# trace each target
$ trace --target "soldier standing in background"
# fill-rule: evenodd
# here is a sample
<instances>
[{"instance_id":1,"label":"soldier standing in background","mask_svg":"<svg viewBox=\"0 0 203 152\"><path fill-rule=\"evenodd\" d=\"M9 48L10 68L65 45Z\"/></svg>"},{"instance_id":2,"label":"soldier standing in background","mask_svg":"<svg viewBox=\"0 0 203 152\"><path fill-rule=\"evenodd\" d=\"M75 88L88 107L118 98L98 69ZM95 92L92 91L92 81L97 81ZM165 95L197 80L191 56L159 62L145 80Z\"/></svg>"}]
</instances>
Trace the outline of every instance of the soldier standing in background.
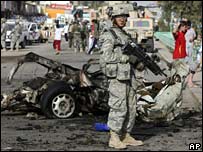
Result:
<instances>
[{"instance_id":1,"label":"soldier standing in background","mask_svg":"<svg viewBox=\"0 0 203 152\"><path fill-rule=\"evenodd\" d=\"M68 33L69 43L69 48L72 48L73 38L73 21L71 21L69 25Z\"/></svg>"},{"instance_id":2,"label":"soldier standing in background","mask_svg":"<svg viewBox=\"0 0 203 152\"><path fill-rule=\"evenodd\" d=\"M4 52L5 50L6 52L6 39L7 27L6 20L7 19L3 18L1 20L1 46Z\"/></svg>"},{"instance_id":3,"label":"soldier standing in background","mask_svg":"<svg viewBox=\"0 0 203 152\"><path fill-rule=\"evenodd\" d=\"M21 27L19 19L17 21L16 19L16 24L14 28L11 33L12 36L11 41L11 51L13 51L16 44L16 51L19 51L20 37L22 33L22 27Z\"/></svg>"},{"instance_id":4,"label":"soldier standing in background","mask_svg":"<svg viewBox=\"0 0 203 152\"><path fill-rule=\"evenodd\" d=\"M109 99L108 104L110 108L107 125L110 129L110 133L109 146L118 149L124 149L127 145L136 146L143 145L143 142L139 140L135 140L130 134L131 131L134 125L136 114L136 90L138 86L135 79L135 73L136 69L143 70L144 66L141 62L139 62L135 56L128 56L123 54L121 48L124 44L129 42L131 40L129 36L123 29L127 21L127 17L129 17L129 12L121 6L114 6L112 12L112 19L113 27L103 33L102 37L104 41L103 42L101 48L100 65L103 72L107 77L109 82Z\"/></svg>"},{"instance_id":5,"label":"soldier standing in background","mask_svg":"<svg viewBox=\"0 0 203 152\"><path fill-rule=\"evenodd\" d=\"M81 26L81 33L82 47L82 52L85 52L85 49L87 45L88 32L87 23L84 21L82 21Z\"/></svg>"},{"instance_id":6,"label":"soldier standing in background","mask_svg":"<svg viewBox=\"0 0 203 152\"><path fill-rule=\"evenodd\" d=\"M81 33L81 29L80 25L78 21L75 21L73 25L73 41L74 51L75 53L79 51L80 51L81 48L82 50L82 46Z\"/></svg>"}]
</instances>

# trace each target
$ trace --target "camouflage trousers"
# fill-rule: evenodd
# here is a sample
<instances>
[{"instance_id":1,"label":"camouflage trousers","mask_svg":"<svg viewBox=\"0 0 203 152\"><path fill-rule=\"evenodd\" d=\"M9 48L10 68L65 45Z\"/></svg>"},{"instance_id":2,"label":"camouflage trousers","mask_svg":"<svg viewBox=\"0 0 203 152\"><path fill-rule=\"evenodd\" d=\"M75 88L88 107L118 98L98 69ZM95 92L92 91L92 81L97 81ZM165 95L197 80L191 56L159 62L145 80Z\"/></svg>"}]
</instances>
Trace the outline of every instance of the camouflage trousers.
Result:
<instances>
[{"instance_id":1,"label":"camouflage trousers","mask_svg":"<svg viewBox=\"0 0 203 152\"><path fill-rule=\"evenodd\" d=\"M71 32L70 31L68 35L69 43L68 41L69 45L69 48L72 48L73 38L73 33Z\"/></svg>"},{"instance_id":2,"label":"camouflage trousers","mask_svg":"<svg viewBox=\"0 0 203 152\"><path fill-rule=\"evenodd\" d=\"M80 33L74 33L73 40L73 44L74 50L75 52L79 52L80 50L81 48L82 50L82 42Z\"/></svg>"},{"instance_id":3,"label":"camouflage trousers","mask_svg":"<svg viewBox=\"0 0 203 152\"><path fill-rule=\"evenodd\" d=\"M123 133L128 132L130 133L134 125L136 114L136 96L135 91L130 85L130 81L120 81L116 79L112 79L110 80L109 89L110 96L109 99L108 104L110 107L110 111L108 117L108 123L107 123L111 130L112 130L120 134Z\"/></svg>"},{"instance_id":4,"label":"camouflage trousers","mask_svg":"<svg viewBox=\"0 0 203 152\"><path fill-rule=\"evenodd\" d=\"M81 41L82 45L82 51L85 52L85 49L87 45L87 41L86 38L83 38L81 39L82 43Z\"/></svg>"},{"instance_id":5,"label":"camouflage trousers","mask_svg":"<svg viewBox=\"0 0 203 152\"><path fill-rule=\"evenodd\" d=\"M16 49L19 49L20 41L20 37L18 36L13 36L11 40L11 47L10 45L11 49L15 49L14 48L16 44Z\"/></svg>"}]
</instances>

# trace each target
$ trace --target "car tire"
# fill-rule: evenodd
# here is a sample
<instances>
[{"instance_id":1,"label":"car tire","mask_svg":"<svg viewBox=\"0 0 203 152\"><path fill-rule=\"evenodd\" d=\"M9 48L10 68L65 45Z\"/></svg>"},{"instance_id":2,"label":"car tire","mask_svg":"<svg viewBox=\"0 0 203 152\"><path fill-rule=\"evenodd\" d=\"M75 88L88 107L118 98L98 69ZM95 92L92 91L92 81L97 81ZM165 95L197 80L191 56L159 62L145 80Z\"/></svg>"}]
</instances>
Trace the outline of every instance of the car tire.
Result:
<instances>
[{"instance_id":1,"label":"car tire","mask_svg":"<svg viewBox=\"0 0 203 152\"><path fill-rule=\"evenodd\" d=\"M42 43L42 40L40 36L37 41L37 43Z\"/></svg>"},{"instance_id":2,"label":"car tire","mask_svg":"<svg viewBox=\"0 0 203 152\"><path fill-rule=\"evenodd\" d=\"M27 40L27 45L32 45L32 40Z\"/></svg>"},{"instance_id":3,"label":"car tire","mask_svg":"<svg viewBox=\"0 0 203 152\"><path fill-rule=\"evenodd\" d=\"M40 103L42 111L45 115L46 117L51 119L55 118L64 119L69 118L74 116L77 110L77 107L74 96L70 87L63 81L58 81L60 82L55 82L49 85L49 86L46 91L45 91L41 97Z\"/></svg>"},{"instance_id":4,"label":"car tire","mask_svg":"<svg viewBox=\"0 0 203 152\"><path fill-rule=\"evenodd\" d=\"M147 41L147 52L152 53L153 53L154 49L154 42L153 38L149 39Z\"/></svg>"},{"instance_id":5,"label":"car tire","mask_svg":"<svg viewBox=\"0 0 203 152\"><path fill-rule=\"evenodd\" d=\"M21 48L24 49L26 45L27 40L26 39L25 37L22 43L21 41Z\"/></svg>"}]
</instances>

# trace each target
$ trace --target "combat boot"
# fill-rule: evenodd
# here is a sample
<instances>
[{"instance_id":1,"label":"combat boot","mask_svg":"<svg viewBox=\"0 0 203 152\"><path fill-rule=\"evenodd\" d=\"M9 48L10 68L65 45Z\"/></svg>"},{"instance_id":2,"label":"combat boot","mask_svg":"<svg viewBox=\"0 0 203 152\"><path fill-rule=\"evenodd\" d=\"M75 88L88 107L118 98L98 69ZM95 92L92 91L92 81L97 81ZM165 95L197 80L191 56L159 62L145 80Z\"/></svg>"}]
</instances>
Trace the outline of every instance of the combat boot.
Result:
<instances>
[{"instance_id":1,"label":"combat boot","mask_svg":"<svg viewBox=\"0 0 203 152\"><path fill-rule=\"evenodd\" d=\"M6 48L3 48L2 51L7 51Z\"/></svg>"},{"instance_id":2,"label":"combat boot","mask_svg":"<svg viewBox=\"0 0 203 152\"><path fill-rule=\"evenodd\" d=\"M110 129L110 133L109 146L110 147L118 149L123 149L127 148L125 144L122 142L121 141L118 134L114 132L111 130Z\"/></svg>"},{"instance_id":3,"label":"combat boot","mask_svg":"<svg viewBox=\"0 0 203 152\"><path fill-rule=\"evenodd\" d=\"M82 48L80 48L80 52L83 52L84 49Z\"/></svg>"},{"instance_id":4,"label":"combat boot","mask_svg":"<svg viewBox=\"0 0 203 152\"><path fill-rule=\"evenodd\" d=\"M135 140L129 133L125 133L123 137L123 138L122 142L127 145L135 146L139 146L145 144L140 140Z\"/></svg>"}]
</instances>

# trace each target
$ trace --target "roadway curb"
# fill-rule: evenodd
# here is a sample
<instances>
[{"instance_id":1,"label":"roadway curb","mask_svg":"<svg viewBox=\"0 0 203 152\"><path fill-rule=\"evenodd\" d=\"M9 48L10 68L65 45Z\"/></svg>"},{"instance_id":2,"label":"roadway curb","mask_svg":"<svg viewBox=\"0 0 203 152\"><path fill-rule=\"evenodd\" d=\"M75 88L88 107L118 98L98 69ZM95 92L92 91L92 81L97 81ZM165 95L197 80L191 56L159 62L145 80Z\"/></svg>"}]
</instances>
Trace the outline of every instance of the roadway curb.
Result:
<instances>
[{"instance_id":1,"label":"roadway curb","mask_svg":"<svg viewBox=\"0 0 203 152\"><path fill-rule=\"evenodd\" d=\"M17 56L21 56L26 54L30 52L31 51L26 50L18 51L11 51L7 50L9 51L1 51L1 57L8 57Z\"/></svg>"}]
</instances>

